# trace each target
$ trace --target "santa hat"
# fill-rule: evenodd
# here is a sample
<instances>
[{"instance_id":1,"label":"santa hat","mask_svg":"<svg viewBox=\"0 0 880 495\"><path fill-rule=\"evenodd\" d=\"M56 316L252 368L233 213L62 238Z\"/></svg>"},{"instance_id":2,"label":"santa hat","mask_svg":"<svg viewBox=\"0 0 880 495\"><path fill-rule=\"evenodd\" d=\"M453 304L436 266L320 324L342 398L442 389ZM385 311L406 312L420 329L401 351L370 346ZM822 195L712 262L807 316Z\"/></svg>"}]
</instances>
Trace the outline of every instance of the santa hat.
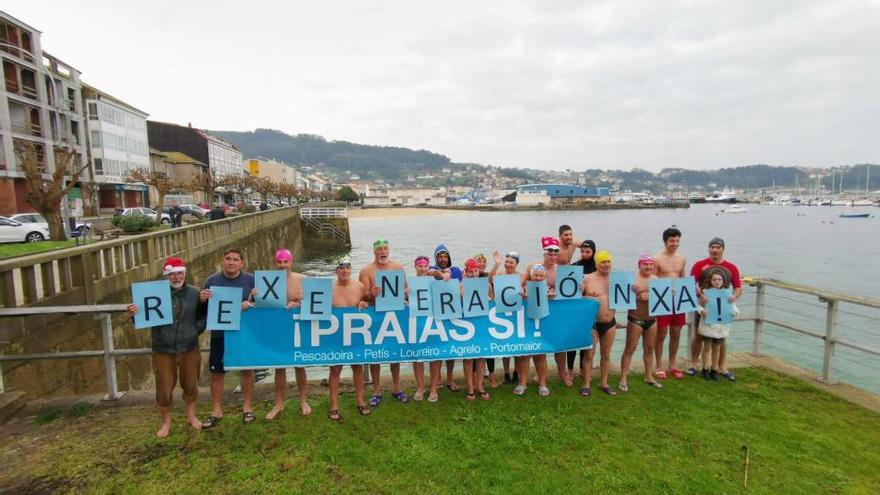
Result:
<instances>
[{"instance_id":1,"label":"santa hat","mask_svg":"<svg viewBox=\"0 0 880 495\"><path fill-rule=\"evenodd\" d=\"M542 249L547 250L545 249L552 248L559 249L559 242L557 238L553 237L542 237L541 239Z\"/></svg>"},{"instance_id":2,"label":"santa hat","mask_svg":"<svg viewBox=\"0 0 880 495\"><path fill-rule=\"evenodd\" d=\"M169 257L166 261L163 268L163 276L166 276L172 273L185 272L186 268L184 262L181 258L173 257Z\"/></svg>"}]
</instances>

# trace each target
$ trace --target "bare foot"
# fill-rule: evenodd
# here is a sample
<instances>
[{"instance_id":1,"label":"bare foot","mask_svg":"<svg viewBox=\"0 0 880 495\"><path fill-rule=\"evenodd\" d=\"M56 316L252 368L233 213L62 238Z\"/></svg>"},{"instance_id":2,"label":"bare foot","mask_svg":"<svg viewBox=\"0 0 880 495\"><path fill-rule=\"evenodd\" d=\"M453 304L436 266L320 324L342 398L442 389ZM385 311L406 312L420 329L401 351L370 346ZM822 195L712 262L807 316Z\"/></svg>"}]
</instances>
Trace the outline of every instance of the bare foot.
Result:
<instances>
[{"instance_id":1,"label":"bare foot","mask_svg":"<svg viewBox=\"0 0 880 495\"><path fill-rule=\"evenodd\" d=\"M171 423L169 422L167 423L163 423L162 427L156 432L157 437L160 438L165 438L169 436L171 428Z\"/></svg>"},{"instance_id":2,"label":"bare foot","mask_svg":"<svg viewBox=\"0 0 880 495\"><path fill-rule=\"evenodd\" d=\"M301 415L303 416L307 416L311 415L312 411L312 409L308 403L303 401L300 405L301 409Z\"/></svg>"},{"instance_id":3,"label":"bare foot","mask_svg":"<svg viewBox=\"0 0 880 495\"><path fill-rule=\"evenodd\" d=\"M570 387L573 385L573 380L570 374L566 374L562 376L562 380L565 385L565 386Z\"/></svg>"},{"instance_id":4,"label":"bare foot","mask_svg":"<svg viewBox=\"0 0 880 495\"><path fill-rule=\"evenodd\" d=\"M276 403L274 407L269 411L266 416L265 416L267 420L271 420L275 418L284 408L284 404L282 403Z\"/></svg>"},{"instance_id":5,"label":"bare foot","mask_svg":"<svg viewBox=\"0 0 880 495\"><path fill-rule=\"evenodd\" d=\"M196 418L194 415L193 417L189 417L187 421L191 426L193 429L200 430L202 429L202 422Z\"/></svg>"},{"instance_id":6,"label":"bare foot","mask_svg":"<svg viewBox=\"0 0 880 495\"><path fill-rule=\"evenodd\" d=\"M489 377L489 384L490 388L496 388L498 387L498 383L497 382L494 374L490 374Z\"/></svg>"}]
</instances>

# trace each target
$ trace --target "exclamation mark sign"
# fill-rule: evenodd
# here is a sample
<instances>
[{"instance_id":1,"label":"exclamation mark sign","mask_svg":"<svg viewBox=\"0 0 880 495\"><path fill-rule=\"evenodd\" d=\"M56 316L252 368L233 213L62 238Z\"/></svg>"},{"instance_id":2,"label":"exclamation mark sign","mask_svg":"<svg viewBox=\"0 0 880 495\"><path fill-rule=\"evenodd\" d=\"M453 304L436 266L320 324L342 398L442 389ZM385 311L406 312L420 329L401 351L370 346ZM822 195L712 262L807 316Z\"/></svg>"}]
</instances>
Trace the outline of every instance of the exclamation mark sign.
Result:
<instances>
[{"instance_id":1,"label":"exclamation mark sign","mask_svg":"<svg viewBox=\"0 0 880 495\"><path fill-rule=\"evenodd\" d=\"M717 297L716 301L717 311L717 322L721 322L722 321L721 308L721 299Z\"/></svg>"},{"instance_id":2,"label":"exclamation mark sign","mask_svg":"<svg viewBox=\"0 0 880 495\"><path fill-rule=\"evenodd\" d=\"M535 329L534 334L533 334L535 338L539 338L541 337L540 324L541 320L536 318L535 321Z\"/></svg>"}]
</instances>

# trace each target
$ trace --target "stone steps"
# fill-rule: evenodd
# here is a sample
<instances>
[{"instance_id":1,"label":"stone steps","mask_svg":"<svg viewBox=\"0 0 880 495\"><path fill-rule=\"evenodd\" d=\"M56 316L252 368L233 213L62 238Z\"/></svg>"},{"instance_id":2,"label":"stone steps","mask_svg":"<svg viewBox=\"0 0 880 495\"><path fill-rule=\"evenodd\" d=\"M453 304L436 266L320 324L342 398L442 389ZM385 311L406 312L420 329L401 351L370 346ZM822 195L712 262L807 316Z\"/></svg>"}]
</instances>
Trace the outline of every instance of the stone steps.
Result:
<instances>
[{"instance_id":1,"label":"stone steps","mask_svg":"<svg viewBox=\"0 0 880 495\"><path fill-rule=\"evenodd\" d=\"M24 393L20 392L8 392L6 393L0 393L0 424L4 423L14 415L14 414L25 406L27 402L24 397Z\"/></svg>"}]
</instances>

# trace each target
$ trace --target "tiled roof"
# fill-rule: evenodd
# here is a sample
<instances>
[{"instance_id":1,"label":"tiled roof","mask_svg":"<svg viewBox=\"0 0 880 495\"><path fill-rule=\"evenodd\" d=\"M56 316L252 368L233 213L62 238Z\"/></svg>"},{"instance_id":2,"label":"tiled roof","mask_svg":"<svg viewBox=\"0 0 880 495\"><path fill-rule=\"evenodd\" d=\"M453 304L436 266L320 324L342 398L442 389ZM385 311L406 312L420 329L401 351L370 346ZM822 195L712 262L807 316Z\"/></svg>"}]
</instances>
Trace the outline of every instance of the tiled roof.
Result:
<instances>
[{"instance_id":1,"label":"tiled roof","mask_svg":"<svg viewBox=\"0 0 880 495\"><path fill-rule=\"evenodd\" d=\"M164 152L165 157L165 161L172 164L194 164L198 165L205 166L205 164L180 152L173 151L169 152Z\"/></svg>"}]
</instances>

